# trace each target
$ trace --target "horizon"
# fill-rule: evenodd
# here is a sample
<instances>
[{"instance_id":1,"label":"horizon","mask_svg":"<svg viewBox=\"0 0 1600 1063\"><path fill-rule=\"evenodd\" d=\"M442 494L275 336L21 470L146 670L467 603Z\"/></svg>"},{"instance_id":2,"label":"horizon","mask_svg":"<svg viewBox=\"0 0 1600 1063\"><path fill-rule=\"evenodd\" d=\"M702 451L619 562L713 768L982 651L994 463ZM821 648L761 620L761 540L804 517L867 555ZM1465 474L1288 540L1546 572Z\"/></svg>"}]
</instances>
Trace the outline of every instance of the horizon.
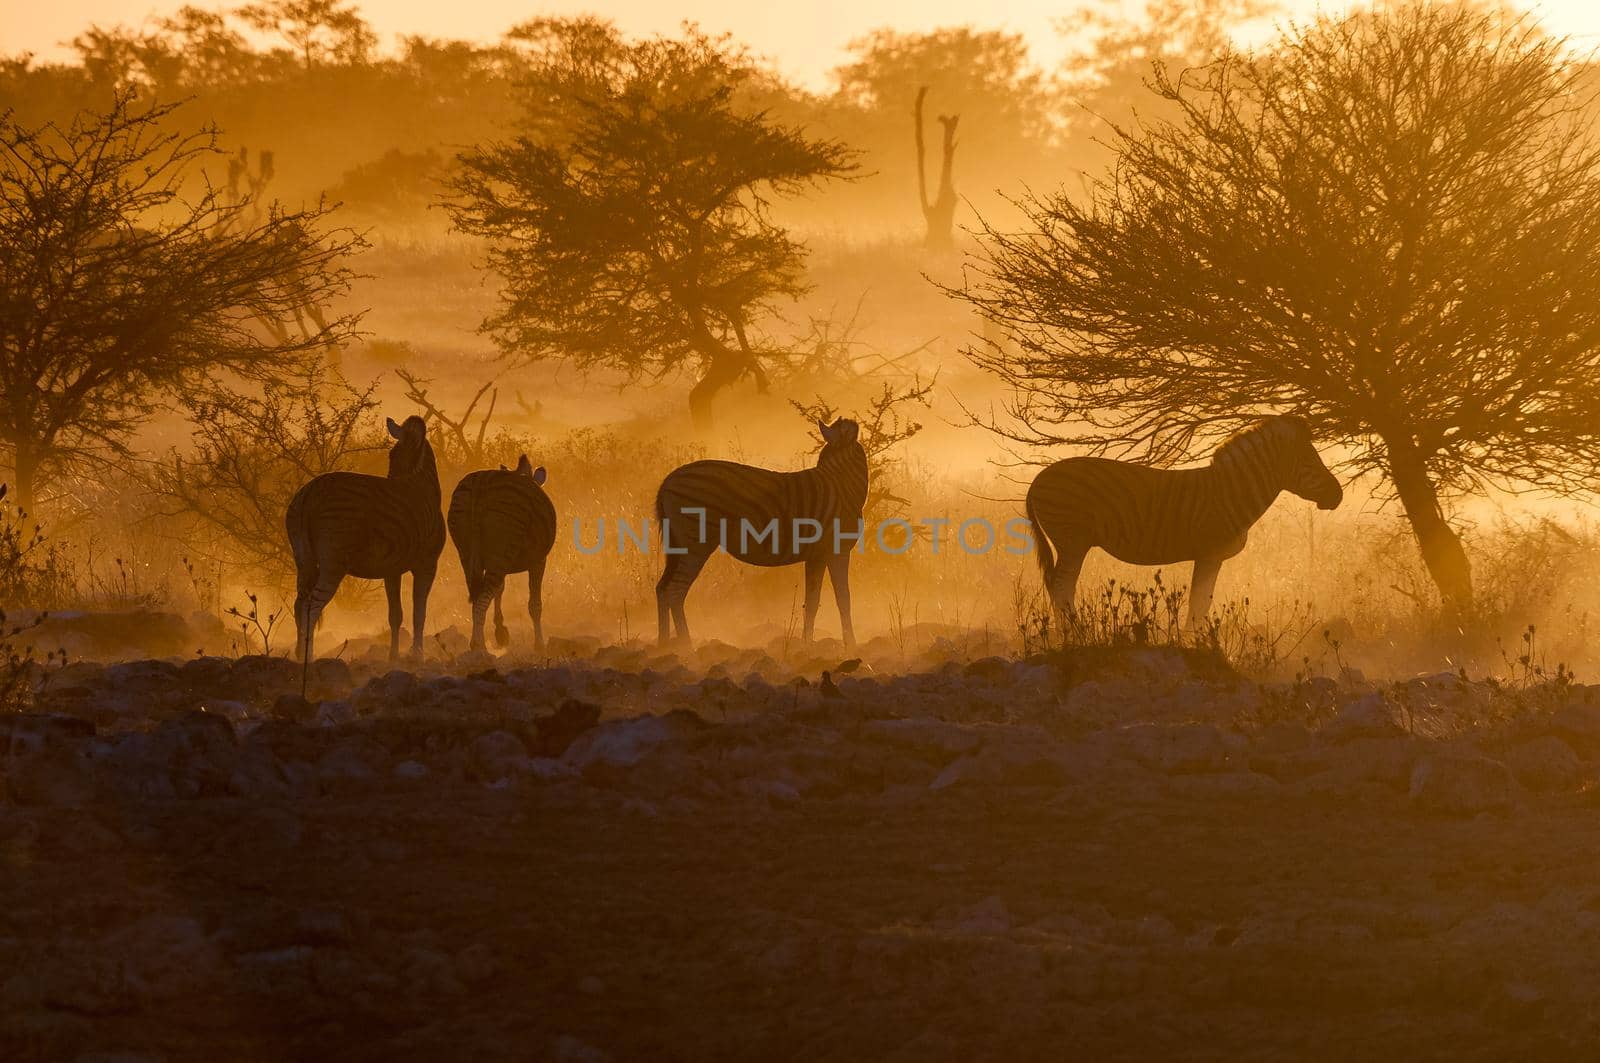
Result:
<instances>
[{"instance_id":1,"label":"horizon","mask_svg":"<svg viewBox=\"0 0 1600 1063\"><path fill-rule=\"evenodd\" d=\"M846 59L849 42L880 28L917 33L958 24L1021 33L1036 63L1046 70L1073 52L1073 42L1057 29L1056 21L1087 9L1121 7L1125 14L1138 15L1143 5L1126 0L1076 4L1013 0L986 7L986 19L970 19L970 8L950 0L913 4L905 0L882 0L866 5L830 0L800 8L770 8L724 0L694 0L671 8L629 0L549 0L532 11L511 0L488 0L463 9L424 4L416 0L372 0L354 5L378 35L380 50L391 51L405 35L492 43L513 25L532 17L594 14L610 19L631 36L671 33L688 21L711 33L728 33L754 50L787 78L813 90L827 87L833 69ZM0 56L31 54L47 63L71 58L71 39L92 25L141 27L186 6L179 0L152 4L122 0L66 0L52 5L19 5L0 12ZM1537 17L1548 32L1582 42L1600 39L1600 9L1581 0L1548 0L1544 3L1518 6ZM1346 9L1354 4L1290 0L1274 15L1240 26L1234 37L1249 46L1269 38L1283 22ZM198 5L217 11L223 5Z\"/></svg>"}]
</instances>

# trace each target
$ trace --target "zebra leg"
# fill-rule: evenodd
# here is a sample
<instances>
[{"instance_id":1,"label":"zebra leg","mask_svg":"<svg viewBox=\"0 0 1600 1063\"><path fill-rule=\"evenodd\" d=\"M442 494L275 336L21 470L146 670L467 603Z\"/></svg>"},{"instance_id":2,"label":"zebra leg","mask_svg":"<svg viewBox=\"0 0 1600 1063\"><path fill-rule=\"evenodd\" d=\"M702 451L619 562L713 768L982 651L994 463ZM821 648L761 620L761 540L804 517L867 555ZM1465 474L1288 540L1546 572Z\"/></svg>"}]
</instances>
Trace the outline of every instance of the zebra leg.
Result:
<instances>
[{"instance_id":1,"label":"zebra leg","mask_svg":"<svg viewBox=\"0 0 1600 1063\"><path fill-rule=\"evenodd\" d=\"M854 647L855 639L853 628L851 606L851 597L848 580L849 553L828 559L827 569L840 616L842 637L846 647Z\"/></svg>"},{"instance_id":2,"label":"zebra leg","mask_svg":"<svg viewBox=\"0 0 1600 1063\"><path fill-rule=\"evenodd\" d=\"M823 576L827 565L827 559L822 557L806 558L804 566L803 641L810 642L814 634L815 618L820 606L820 599Z\"/></svg>"},{"instance_id":3,"label":"zebra leg","mask_svg":"<svg viewBox=\"0 0 1600 1063\"><path fill-rule=\"evenodd\" d=\"M498 577L494 600L495 639L497 648L505 648L509 642L509 631L505 624L502 605L505 586L505 579L503 575Z\"/></svg>"},{"instance_id":4,"label":"zebra leg","mask_svg":"<svg viewBox=\"0 0 1600 1063\"><path fill-rule=\"evenodd\" d=\"M656 596L658 608L658 644L664 646L670 642L671 632L669 614L670 607L669 594L682 555L672 554L666 556L662 574L656 586Z\"/></svg>"},{"instance_id":5,"label":"zebra leg","mask_svg":"<svg viewBox=\"0 0 1600 1063\"><path fill-rule=\"evenodd\" d=\"M294 619L296 630L296 654L301 661L310 661L311 637L314 627L309 621L308 607L315 584L314 580L303 579L297 580L297 593L294 605Z\"/></svg>"},{"instance_id":6,"label":"zebra leg","mask_svg":"<svg viewBox=\"0 0 1600 1063\"><path fill-rule=\"evenodd\" d=\"M685 610L686 597L699 573L709 558L709 554L693 553L679 556L678 563L666 588L667 601L671 612L677 640L688 644L690 637Z\"/></svg>"},{"instance_id":7,"label":"zebra leg","mask_svg":"<svg viewBox=\"0 0 1600 1063\"><path fill-rule=\"evenodd\" d=\"M1076 610L1076 589L1088 548L1068 543L1060 545L1057 561L1047 591L1054 609L1058 616L1065 618L1074 615Z\"/></svg>"},{"instance_id":8,"label":"zebra leg","mask_svg":"<svg viewBox=\"0 0 1600 1063\"><path fill-rule=\"evenodd\" d=\"M388 610L388 620L391 637L389 659L392 663L398 658L399 636L401 626L403 622L403 612L401 602L400 574L385 576L384 579Z\"/></svg>"},{"instance_id":9,"label":"zebra leg","mask_svg":"<svg viewBox=\"0 0 1600 1063\"><path fill-rule=\"evenodd\" d=\"M1222 558L1203 558L1195 560L1190 590L1189 621L1191 629L1198 630L1210 612L1213 601L1215 586L1223 560Z\"/></svg>"},{"instance_id":10,"label":"zebra leg","mask_svg":"<svg viewBox=\"0 0 1600 1063\"><path fill-rule=\"evenodd\" d=\"M423 659L424 632L428 596L436 573L435 568L413 571L413 616L414 626L412 656L419 661Z\"/></svg>"},{"instance_id":11,"label":"zebra leg","mask_svg":"<svg viewBox=\"0 0 1600 1063\"><path fill-rule=\"evenodd\" d=\"M544 651L544 637L542 629L542 584L546 559L541 557L531 564L528 575L529 589L529 601L528 610L534 629L536 650Z\"/></svg>"},{"instance_id":12,"label":"zebra leg","mask_svg":"<svg viewBox=\"0 0 1600 1063\"><path fill-rule=\"evenodd\" d=\"M497 593L503 590L505 576L482 572L475 577L470 588L470 600L472 616L472 631L469 648L469 652L486 652L485 635L484 635L486 616L491 600L496 599Z\"/></svg>"}]
</instances>

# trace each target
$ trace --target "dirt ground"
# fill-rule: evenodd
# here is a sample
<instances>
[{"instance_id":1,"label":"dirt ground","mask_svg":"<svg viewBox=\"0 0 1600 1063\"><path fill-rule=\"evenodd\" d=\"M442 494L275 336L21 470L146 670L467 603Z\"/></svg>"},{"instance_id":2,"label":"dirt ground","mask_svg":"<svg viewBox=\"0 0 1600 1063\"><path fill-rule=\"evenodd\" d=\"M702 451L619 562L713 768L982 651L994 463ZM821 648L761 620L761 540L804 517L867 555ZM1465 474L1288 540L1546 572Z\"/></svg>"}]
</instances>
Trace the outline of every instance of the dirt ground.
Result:
<instances>
[{"instance_id":1,"label":"dirt ground","mask_svg":"<svg viewBox=\"0 0 1600 1063\"><path fill-rule=\"evenodd\" d=\"M324 676L346 695L309 706L275 692L287 675L241 664L145 663L77 674L11 725L0 809L0 1057L19 1060L544 1059L548 1060L1594 1059L1600 1046L1600 849L1587 696L1492 735L1433 737L1394 728L1351 691L1316 725L1191 720L1057 720L1073 703L1039 666L1000 662L842 682L835 697L817 685L566 666L451 676ZM1153 705L1242 696L1217 680L1132 674L1096 682ZM671 690L652 714L629 704L634 690Z\"/></svg>"}]
</instances>

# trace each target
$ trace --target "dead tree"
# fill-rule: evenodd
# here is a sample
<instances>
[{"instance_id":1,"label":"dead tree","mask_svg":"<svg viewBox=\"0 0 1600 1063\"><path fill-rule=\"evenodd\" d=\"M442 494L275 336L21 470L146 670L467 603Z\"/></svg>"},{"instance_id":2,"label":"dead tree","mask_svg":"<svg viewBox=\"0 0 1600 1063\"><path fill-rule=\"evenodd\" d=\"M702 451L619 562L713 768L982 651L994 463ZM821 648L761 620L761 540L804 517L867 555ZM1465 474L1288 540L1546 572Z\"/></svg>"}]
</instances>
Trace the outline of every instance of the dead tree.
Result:
<instances>
[{"instance_id":1,"label":"dead tree","mask_svg":"<svg viewBox=\"0 0 1600 1063\"><path fill-rule=\"evenodd\" d=\"M960 115L938 115L937 119L943 128L941 165L937 194L931 202L928 198L926 187L926 168L923 109L928 87L922 86L918 91L914 107L916 152L920 202L926 225L925 245L929 250L948 251L954 248L953 222L957 199L952 177L953 161L956 145L956 132Z\"/></svg>"},{"instance_id":2,"label":"dead tree","mask_svg":"<svg viewBox=\"0 0 1600 1063\"><path fill-rule=\"evenodd\" d=\"M396 374L406 386L406 399L421 408L426 422L440 430L436 442L445 463L472 469L488 468L487 450L485 440L498 399L498 389L491 380L483 384L476 392L460 416L453 418L431 399L427 390L432 382L417 377L405 369L396 369ZM471 424L475 411L487 394L488 401L474 432Z\"/></svg>"}]
</instances>

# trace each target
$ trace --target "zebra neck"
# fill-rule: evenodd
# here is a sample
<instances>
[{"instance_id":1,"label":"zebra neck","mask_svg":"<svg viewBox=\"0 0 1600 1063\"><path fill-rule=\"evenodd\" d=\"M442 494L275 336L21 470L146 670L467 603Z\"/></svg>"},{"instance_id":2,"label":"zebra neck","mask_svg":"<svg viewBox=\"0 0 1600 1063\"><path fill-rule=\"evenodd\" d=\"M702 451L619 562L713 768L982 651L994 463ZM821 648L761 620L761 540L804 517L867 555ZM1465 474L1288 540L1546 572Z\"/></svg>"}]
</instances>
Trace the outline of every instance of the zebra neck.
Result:
<instances>
[{"instance_id":1,"label":"zebra neck","mask_svg":"<svg viewBox=\"0 0 1600 1063\"><path fill-rule=\"evenodd\" d=\"M1234 532L1246 532L1267 511L1283 489L1275 469L1264 463L1240 461L1211 466L1209 470L1215 481L1212 496L1218 513L1225 525Z\"/></svg>"},{"instance_id":2,"label":"zebra neck","mask_svg":"<svg viewBox=\"0 0 1600 1063\"><path fill-rule=\"evenodd\" d=\"M864 507L868 492L869 472L863 455L862 460L855 460L845 457L818 465L815 470L833 483L841 501L850 512L858 512Z\"/></svg>"},{"instance_id":3,"label":"zebra neck","mask_svg":"<svg viewBox=\"0 0 1600 1063\"><path fill-rule=\"evenodd\" d=\"M436 465L430 453L415 472L402 476L389 476L389 480L408 494L433 503L436 509L442 500L442 495Z\"/></svg>"}]
</instances>

